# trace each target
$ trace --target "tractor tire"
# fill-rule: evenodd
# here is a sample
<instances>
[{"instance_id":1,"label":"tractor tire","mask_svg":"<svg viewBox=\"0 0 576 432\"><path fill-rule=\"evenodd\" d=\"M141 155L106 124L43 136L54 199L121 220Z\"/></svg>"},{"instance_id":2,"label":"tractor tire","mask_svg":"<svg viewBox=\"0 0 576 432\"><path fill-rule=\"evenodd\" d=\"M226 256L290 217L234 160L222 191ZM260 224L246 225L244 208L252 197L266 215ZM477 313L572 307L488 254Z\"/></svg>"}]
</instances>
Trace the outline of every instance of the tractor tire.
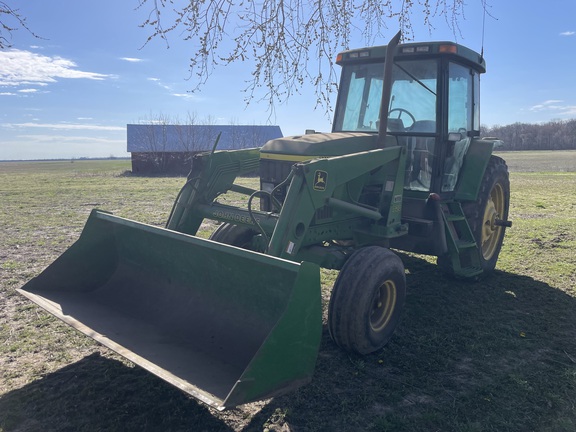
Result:
<instances>
[{"instance_id":1,"label":"tractor tire","mask_svg":"<svg viewBox=\"0 0 576 432\"><path fill-rule=\"evenodd\" d=\"M406 283L403 263L399 257L389 250L379 246L370 246L358 250L346 261L337 278L332 291L328 313L328 326L331 337L343 349L363 355L374 352L384 347L390 339L399 321L406 296Z\"/></svg>"},{"instance_id":2,"label":"tractor tire","mask_svg":"<svg viewBox=\"0 0 576 432\"><path fill-rule=\"evenodd\" d=\"M479 277L487 276L494 271L502 245L505 232L505 228L494 224L496 218L507 222L508 218L510 197L510 186L508 168L504 160L492 155L482 181L477 201L463 204L462 208L479 249L482 273ZM446 274L454 274L449 257L438 257L437 263Z\"/></svg>"},{"instance_id":3,"label":"tractor tire","mask_svg":"<svg viewBox=\"0 0 576 432\"><path fill-rule=\"evenodd\" d=\"M240 226L228 223L223 223L210 235L209 239L221 243L246 249L250 249L250 242L257 233L253 230L244 226Z\"/></svg>"}]
</instances>

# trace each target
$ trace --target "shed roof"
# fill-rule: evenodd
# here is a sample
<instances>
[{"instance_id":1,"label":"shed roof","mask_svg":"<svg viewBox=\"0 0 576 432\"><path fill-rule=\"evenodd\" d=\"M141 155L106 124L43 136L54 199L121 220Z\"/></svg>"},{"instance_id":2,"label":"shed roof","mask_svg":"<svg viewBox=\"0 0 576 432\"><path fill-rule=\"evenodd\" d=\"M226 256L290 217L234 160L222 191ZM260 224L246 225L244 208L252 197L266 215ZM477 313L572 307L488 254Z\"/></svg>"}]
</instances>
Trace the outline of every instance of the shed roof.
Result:
<instances>
[{"instance_id":1,"label":"shed roof","mask_svg":"<svg viewBox=\"0 0 576 432\"><path fill-rule=\"evenodd\" d=\"M279 126L241 125L169 125L147 124L127 124L127 152L183 152L211 150L219 133L222 133L216 149L224 150L256 147L260 147L270 140L283 136Z\"/></svg>"}]
</instances>

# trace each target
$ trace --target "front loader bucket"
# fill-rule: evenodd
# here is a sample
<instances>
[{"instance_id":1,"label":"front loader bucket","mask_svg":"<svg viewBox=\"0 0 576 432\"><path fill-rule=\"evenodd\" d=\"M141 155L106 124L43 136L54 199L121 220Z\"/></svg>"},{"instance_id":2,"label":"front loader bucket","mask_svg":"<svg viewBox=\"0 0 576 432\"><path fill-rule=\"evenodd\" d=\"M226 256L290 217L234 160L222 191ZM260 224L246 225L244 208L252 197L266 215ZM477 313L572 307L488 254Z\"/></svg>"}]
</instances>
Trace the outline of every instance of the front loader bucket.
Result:
<instances>
[{"instance_id":1,"label":"front loader bucket","mask_svg":"<svg viewBox=\"0 0 576 432\"><path fill-rule=\"evenodd\" d=\"M142 367L211 406L222 409L285 393L311 380L319 347L321 331L321 312L319 267L309 263L299 264L180 233L127 220L94 210L77 242L37 277L18 291L65 322Z\"/></svg>"}]
</instances>

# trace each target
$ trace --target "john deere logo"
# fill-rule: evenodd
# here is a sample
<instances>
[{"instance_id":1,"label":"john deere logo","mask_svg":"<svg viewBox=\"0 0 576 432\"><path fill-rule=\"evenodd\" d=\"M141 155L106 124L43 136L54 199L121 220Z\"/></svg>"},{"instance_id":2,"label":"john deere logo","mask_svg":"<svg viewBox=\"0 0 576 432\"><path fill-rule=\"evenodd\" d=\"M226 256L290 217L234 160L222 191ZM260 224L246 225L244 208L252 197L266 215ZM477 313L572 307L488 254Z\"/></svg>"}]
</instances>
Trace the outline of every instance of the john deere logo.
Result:
<instances>
[{"instance_id":1,"label":"john deere logo","mask_svg":"<svg viewBox=\"0 0 576 432\"><path fill-rule=\"evenodd\" d=\"M327 179L327 172L318 170L315 173L315 175L313 189L319 191L323 191L326 189Z\"/></svg>"}]
</instances>

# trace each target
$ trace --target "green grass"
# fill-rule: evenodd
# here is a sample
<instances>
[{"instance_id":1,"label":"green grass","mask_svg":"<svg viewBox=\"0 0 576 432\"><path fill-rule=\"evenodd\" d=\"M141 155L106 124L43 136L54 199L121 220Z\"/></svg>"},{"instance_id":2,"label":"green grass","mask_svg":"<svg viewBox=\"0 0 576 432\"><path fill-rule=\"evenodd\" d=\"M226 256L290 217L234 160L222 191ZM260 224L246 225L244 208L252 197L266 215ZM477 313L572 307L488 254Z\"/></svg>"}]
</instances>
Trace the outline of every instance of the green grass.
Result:
<instances>
[{"instance_id":1,"label":"green grass","mask_svg":"<svg viewBox=\"0 0 576 432\"><path fill-rule=\"evenodd\" d=\"M495 153L507 161L510 171L515 172L574 172L576 169L576 151L572 150L564 150L560 151L522 151L518 152L512 151Z\"/></svg>"},{"instance_id":2,"label":"green grass","mask_svg":"<svg viewBox=\"0 0 576 432\"><path fill-rule=\"evenodd\" d=\"M363 357L349 355L335 346L324 328L321 349L313 382L291 394L221 413L209 409L161 380L126 361L69 328L14 292L49 264L77 239L91 209L95 207L138 221L163 226L184 178L149 178L126 175L130 161L100 161L0 163L0 431L311 431L576 431L576 194L576 153L501 153L511 166L511 219L514 225L508 230L496 273L491 278L475 283L451 280L442 275L429 257L401 254L407 269L408 295L403 319L390 344L378 353ZM336 273L324 271L322 298L326 306ZM214 223L203 227L204 237L214 228ZM242 199L238 196L230 196L232 203ZM541 168L555 166L554 173ZM242 181L254 185L254 178Z\"/></svg>"}]
</instances>

